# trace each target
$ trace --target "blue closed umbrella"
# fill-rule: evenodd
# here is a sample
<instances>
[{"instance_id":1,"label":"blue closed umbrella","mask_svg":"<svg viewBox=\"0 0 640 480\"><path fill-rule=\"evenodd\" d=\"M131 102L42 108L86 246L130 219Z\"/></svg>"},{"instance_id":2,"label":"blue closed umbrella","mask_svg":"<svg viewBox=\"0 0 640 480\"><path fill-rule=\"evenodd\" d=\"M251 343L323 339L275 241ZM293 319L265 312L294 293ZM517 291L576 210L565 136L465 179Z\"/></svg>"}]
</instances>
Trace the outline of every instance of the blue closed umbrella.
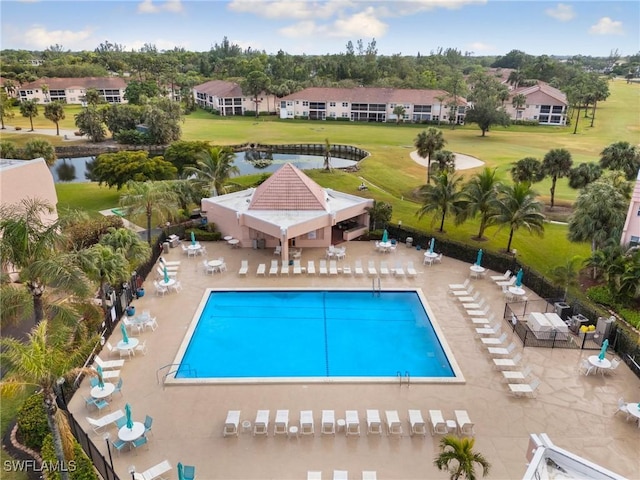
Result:
<instances>
[{"instance_id":1,"label":"blue closed umbrella","mask_svg":"<svg viewBox=\"0 0 640 480\"><path fill-rule=\"evenodd\" d=\"M121 330L124 344L128 344L129 343L129 339L127 334L126 325L123 323L122 322L120 326Z\"/></svg>"},{"instance_id":2,"label":"blue closed umbrella","mask_svg":"<svg viewBox=\"0 0 640 480\"><path fill-rule=\"evenodd\" d=\"M131 408L129 404L128 403L125 405L126 423L127 428L132 429L133 425L133 423L131 413Z\"/></svg>"},{"instance_id":3,"label":"blue closed umbrella","mask_svg":"<svg viewBox=\"0 0 640 480\"><path fill-rule=\"evenodd\" d=\"M434 253L435 238L432 237L431 241L430 242L430 246L429 251L430 253Z\"/></svg>"},{"instance_id":4,"label":"blue closed umbrella","mask_svg":"<svg viewBox=\"0 0 640 480\"><path fill-rule=\"evenodd\" d=\"M384 243L388 242L388 231L385 229L383 233L382 240L380 240Z\"/></svg>"},{"instance_id":5,"label":"blue closed umbrella","mask_svg":"<svg viewBox=\"0 0 640 480\"><path fill-rule=\"evenodd\" d=\"M477 266L481 266L481 263L483 255L483 250L481 249L480 248L477 254L476 264Z\"/></svg>"},{"instance_id":6,"label":"blue closed umbrella","mask_svg":"<svg viewBox=\"0 0 640 480\"><path fill-rule=\"evenodd\" d=\"M183 466L181 462L178 462L177 466L178 474L178 480L184 480L184 475Z\"/></svg>"},{"instance_id":7,"label":"blue closed umbrella","mask_svg":"<svg viewBox=\"0 0 640 480\"><path fill-rule=\"evenodd\" d=\"M517 287L521 287L522 285L523 270L521 268L517 273L515 285Z\"/></svg>"},{"instance_id":8,"label":"blue closed umbrella","mask_svg":"<svg viewBox=\"0 0 640 480\"><path fill-rule=\"evenodd\" d=\"M163 267L164 281L166 285L167 283L168 285L169 279L168 271L166 265Z\"/></svg>"},{"instance_id":9,"label":"blue closed umbrella","mask_svg":"<svg viewBox=\"0 0 640 480\"><path fill-rule=\"evenodd\" d=\"M196 241L194 232L192 230L191 233L191 241L192 245L196 245Z\"/></svg>"},{"instance_id":10,"label":"blue closed umbrella","mask_svg":"<svg viewBox=\"0 0 640 480\"><path fill-rule=\"evenodd\" d=\"M102 389L104 388L103 373L102 367L99 364L96 369L96 370L98 374L98 386Z\"/></svg>"},{"instance_id":11,"label":"blue closed umbrella","mask_svg":"<svg viewBox=\"0 0 640 480\"><path fill-rule=\"evenodd\" d=\"M605 358L609 343L608 339L605 339L602 345L600 353L598 356L599 359L602 360Z\"/></svg>"}]
</instances>

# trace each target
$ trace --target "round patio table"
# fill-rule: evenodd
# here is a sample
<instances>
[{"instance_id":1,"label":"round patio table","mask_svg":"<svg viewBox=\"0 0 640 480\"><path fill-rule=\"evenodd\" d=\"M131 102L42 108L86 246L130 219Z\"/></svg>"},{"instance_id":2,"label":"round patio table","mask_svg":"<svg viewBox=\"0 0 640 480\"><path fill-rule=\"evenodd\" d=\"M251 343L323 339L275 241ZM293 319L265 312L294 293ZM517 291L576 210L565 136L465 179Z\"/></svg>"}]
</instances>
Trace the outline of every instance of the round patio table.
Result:
<instances>
[{"instance_id":1,"label":"round patio table","mask_svg":"<svg viewBox=\"0 0 640 480\"><path fill-rule=\"evenodd\" d=\"M508 290L511 294L519 296L525 295L526 291L523 289L519 287L509 287Z\"/></svg>"},{"instance_id":2,"label":"round patio table","mask_svg":"<svg viewBox=\"0 0 640 480\"><path fill-rule=\"evenodd\" d=\"M640 410L639 403L629 403L626 405L628 412L629 410L630 415L634 416L636 419L640 421Z\"/></svg>"},{"instance_id":3,"label":"round patio table","mask_svg":"<svg viewBox=\"0 0 640 480\"><path fill-rule=\"evenodd\" d=\"M169 287L173 286L176 282L177 281L173 278L171 278L166 282L165 283L164 279L159 281L158 284L164 287Z\"/></svg>"},{"instance_id":4,"label":"round patio table","mask_svg":"<svg viewBox=\"0 0 640 480\"><path fill-rule=\"evenodd\" d=\"M233 239L228 240L228 244L233 248L239 246L240 241L241 240L232 238Z\"/></svg>"},{"instance_id":5,"label":"round patio table","mask_svg":"<svg viewBox=\"0 0 640 480\"><path fill-rule=\"evenodd\" d=\"M598 369L605 370L611 368L611 362L606 358L605 358L601 360L600 359L598 355L593 355L588 357L588 359L589 363Z\"/></svg>"},{"instance_id":6,"label":"round patio table","mask_svg":"<svg viewBox=\"0 0 640 480\"><path fill-rule=\"evenodd\" d=\"M121 340L116 344L116 347L120 350L134 350L136 346L137 347L139 343L139 339L134 337L129 337L128 342L129 343L125 343L123 342L125 341Z\"/></svg>"},{"instance_id":7,"label":"round patio table","mask_svg":"<svg viewBox=\"0 0 640 480\"><path fill-rule=\"evenodd\" d=\"M108 382L104 382L104 387L97 386L93 387L90 392L91 397L98 399L106 398L113 393L115 389L115 384Z\"/></svg>"},{"instance_id":8,"label":"round patio table","mask_svg":"<svg viewBox=\"0 0 640 480\"><path fill-rule=\"evenodd\" d=\"M475 264L470 266L470 269L472 273L472 275L476 278L483 275L486 270L484 267Z\"/></svg>"},{"instance_id":9,"label":"round patio table","mask_svg":"<svg viewBox=\"0 0 640 480\"><path fill-rule=\"evenodd\" d=\"M224 235L223 239L228 242L229 241L233 239L233 237L229 235L225 236Z\"/></svg>"},{"instance_id":10,"label":"round patio table","mask_svg":"<svg viewBox=\"0 0 640 480\"><path fill-rule=\"evenodd\" d=\"M121 427L118 432L118 436L120 440L129 442L135 440L140 437L144 434L145 428L144 424L140 422L133 422L133 425L131 429L126 426Z\"/></svg>"}]
</instances>

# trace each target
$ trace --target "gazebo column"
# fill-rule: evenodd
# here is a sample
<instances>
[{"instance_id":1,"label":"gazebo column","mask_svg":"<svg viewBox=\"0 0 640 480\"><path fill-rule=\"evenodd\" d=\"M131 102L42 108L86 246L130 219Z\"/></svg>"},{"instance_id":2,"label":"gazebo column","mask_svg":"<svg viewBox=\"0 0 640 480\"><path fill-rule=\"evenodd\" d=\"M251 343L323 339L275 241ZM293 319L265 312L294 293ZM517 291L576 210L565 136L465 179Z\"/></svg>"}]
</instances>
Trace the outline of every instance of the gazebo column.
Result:
<instances>
[{"instance_id":1,"label":"gazebo column","mask_svg":"<svg viewBox=\"0 0 640 480\"><path fill-rule=\"evenodd\" d=\"M281 257L283 261L287 261L287 263L289 259L288 248L288 231L285 227L281 227L281 247L282 245L281 253Z\"/></svg>"}]
</instances>

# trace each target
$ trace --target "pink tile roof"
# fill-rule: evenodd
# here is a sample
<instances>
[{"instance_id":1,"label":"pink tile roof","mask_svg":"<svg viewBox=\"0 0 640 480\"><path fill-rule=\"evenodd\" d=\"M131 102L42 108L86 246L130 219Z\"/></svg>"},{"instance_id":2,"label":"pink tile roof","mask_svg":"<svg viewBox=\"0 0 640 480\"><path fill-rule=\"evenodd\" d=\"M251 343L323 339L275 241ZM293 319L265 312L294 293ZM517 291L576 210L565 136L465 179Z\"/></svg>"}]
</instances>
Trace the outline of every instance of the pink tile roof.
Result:
<instances>
[{"instance_id":1,"label":"pink tile roof","mask_svg":"<svg viewBox=\"0 0 640 480\"><path fill-rule=\"evenodd\" d=\"M539 80L537 84L529 87L520 87L512 91L511 92L512 97L518 94L522 94L528 96L535 93L540 92L547 95L564 104L568 104L567 97L563 92L556 88Z\"/></svg>"},{"instance_id":2,"label":"pink tile roof","mask_svg":"<svg viewBox=\"0 0 640 480\"><path fill-rule=\"evenodd\" d=\"M70 78L51 78L43 77L35 81L24 84L20 87L20 90L31 89L40 89L44 83L51 90L62 90L73 87L82 88L111 89L124 89L128 86L124 79L117 77L92 77Z\"/></svg>"},{"instance_id":3,"label":"pink tile roof","mask_svg":"<svg viewBox=\"0 0 640 480\"><path fill-rule=\"evenodd\" d=\"M418 105L430 105L436 103L437 97L450 95L444 90L403 89L368 87L346 88L311 87L284 97L280 100L301 100L319 102L328 102L332 101L339 102L362 103L380 103L384 104L393 103L404 103ZM459 96L458 101L459 105L466 105L466 100Z\"/></svg>"},{"instance_id":4,"label":"pink tile roof","mask_svg":"<svg viewBox=\"0 0 640 480\"><path fill-rule=\"evenodd\" d=\"M248 210L328 210L324 190L292 164L287 163L277 171L254 191Z\"/></svg>"},{"instance_id":5,"label":"pink tile roof","mask_svg":"<svg viewBox=\"0 0 640 480\"><path fill-rule=\"evenodd\" d=\"M194 88L195 91L220 98L235 97L242 97L243 95L241 87L236 83L219 80L212 80L196 86Z\"/></svg>"}]
</instances>

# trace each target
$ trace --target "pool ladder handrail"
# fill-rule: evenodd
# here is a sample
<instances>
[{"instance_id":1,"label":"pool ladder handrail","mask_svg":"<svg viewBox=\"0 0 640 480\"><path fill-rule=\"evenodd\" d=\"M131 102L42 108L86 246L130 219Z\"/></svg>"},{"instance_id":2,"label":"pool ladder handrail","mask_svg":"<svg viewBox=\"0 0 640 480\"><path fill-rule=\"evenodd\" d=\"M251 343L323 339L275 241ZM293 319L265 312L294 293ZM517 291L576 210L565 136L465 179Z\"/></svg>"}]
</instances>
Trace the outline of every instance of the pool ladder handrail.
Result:
<instances>
[{"instance_id":1,"label":"pool ladder handrail","mask_svg":"<svg viewBox=\"0 0 640 480\"><path fill-rule=\"evenodd\" d=\"M169 375L176 374L184 367L189 374L193 373L193 376L197 378L197 370L191 368L189 364L171 363L159 368L156 372L156 379L158 384L162 383L163 388L164 390L165 380ZM174 366L178 366L177 370L172 370L166 373L162 377L162 382L159 377L159 373L163 370Z\"/></svg>"},{"instance_id":2,"label":"pool ladder handrail","mask_svg":"<svg viewBox=\"0 0 640 480\"><path fill-rule=\"evenodd\" d=\"M401 371L397 371L396 376L399 381L399 385L402 386L403 380L403 378L406 382L407 386L410 386L410 375L409 371L405 371L404 374L404 378Z\"/></svg>"},{"instance_id":3,"label":"pool ladder handrail","mask_svg":"<svg viewBox=\"0 0 640 480\"><path fill-rule=\"evenodd\" d=\"M373 296L377 296L376 295L379 297L381 293L381 282L380 277L377 277L378 283L377 290L376 287L376 277L372 278L372 290Z\"/></svg>"}]
</instances>

